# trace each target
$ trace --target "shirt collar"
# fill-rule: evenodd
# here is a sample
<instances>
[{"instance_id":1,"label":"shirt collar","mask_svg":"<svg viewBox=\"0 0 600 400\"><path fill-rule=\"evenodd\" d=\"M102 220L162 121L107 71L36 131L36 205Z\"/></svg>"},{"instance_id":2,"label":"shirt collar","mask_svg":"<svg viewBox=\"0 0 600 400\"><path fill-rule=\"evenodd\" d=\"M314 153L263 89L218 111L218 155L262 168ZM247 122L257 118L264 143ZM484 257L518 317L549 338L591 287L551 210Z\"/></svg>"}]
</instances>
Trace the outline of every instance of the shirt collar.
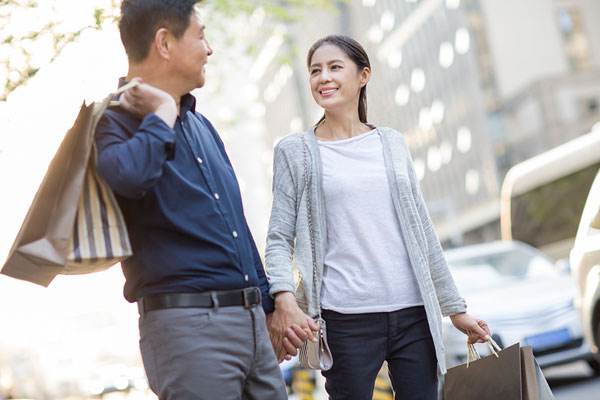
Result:
<instances>
[{"instance_id":1,"label":"shirt collar","mask_svg":"<svg viewBox=\"0 0 600 400\"><path fill-rule=\"evenodd\" d=\"M183 95L180 100L180 116L184 116L188 111L195 113L196 103L196 99L192 94L188 93L184 95Z\"/></svg>"},{"instance_id":2,"label":"shirt collar","mask_svg":"<svg viewBox=\"0 0 600 400\"><path fill-rule=\"evenodd\" d=\"M194 96L189 93L187 93L180 98L180 118L186 115L187 112L190 111L195 114L196 100ZM118 83L118 88L124 85L128 82L125 77L120 77Z\"/></svg>"}]
</instances>

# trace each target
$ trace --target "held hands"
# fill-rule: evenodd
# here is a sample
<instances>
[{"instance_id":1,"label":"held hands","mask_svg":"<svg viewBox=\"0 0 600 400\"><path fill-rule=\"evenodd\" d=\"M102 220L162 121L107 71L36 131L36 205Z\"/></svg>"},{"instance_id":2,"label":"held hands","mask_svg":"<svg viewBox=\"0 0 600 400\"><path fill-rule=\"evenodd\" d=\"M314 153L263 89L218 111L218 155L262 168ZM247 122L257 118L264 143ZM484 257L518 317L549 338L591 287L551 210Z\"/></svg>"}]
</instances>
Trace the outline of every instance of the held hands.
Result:
<instances>
[{"instance_id":1,"label":"held hands","mask_svg":"<svg viewBox=\"0 0 600 400\"><path fill-rule=\"evenodd\" d=\"M468 344L479 343L483 343L490 337L491 333L485 321L474 317L466 313L458 313L450 316L453 325L459 330L468 336Z\"/></svg>"},{"instance_id":2,"label":"held hands","mask_svg":"<svg viewBox=\"0 0 600 400\"><path fill-rule=\"evenodd\" d=\"M289 292L281 292L276 295L275 304L275 311L267 317L267 323L272 344L278 361L289 360L293 356L297 355L298 350L306 340L316 340L315 333L318 332L318 325L298 307L294 295Z\"/></svg>"},{"instance_id":3,"label":"held hands","mask_svg":"<svg viewBox=\"0 0 600 400\"><path fill-rule=\"evenodd\" d=\"M177 115L177 104L171 95L164 91L148 84L144 83L141 78L134 78L131 80L139 83L123 93L120 98L120 103L121 107L133 114L138 116L143 117L149 113L154 113L160 118L170 127L174 126Z\"/></svg>"}]
</instances>

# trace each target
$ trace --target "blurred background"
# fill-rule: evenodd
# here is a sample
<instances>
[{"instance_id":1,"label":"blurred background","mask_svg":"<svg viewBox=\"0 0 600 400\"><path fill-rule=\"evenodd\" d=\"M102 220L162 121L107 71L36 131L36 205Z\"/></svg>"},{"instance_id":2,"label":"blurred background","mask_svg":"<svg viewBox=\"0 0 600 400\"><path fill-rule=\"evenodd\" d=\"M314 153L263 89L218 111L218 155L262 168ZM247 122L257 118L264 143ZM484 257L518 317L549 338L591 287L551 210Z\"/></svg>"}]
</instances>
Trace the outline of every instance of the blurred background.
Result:
<instances>
[{"instance_id":1,"label":"blurred background","mask_svg":"<svg viewBox=\"0 0 600 400\"><path fill-rule=\"evenodd\" d=\"M538 357L551 355L545 371L560 399L600 398L599 368L592 352L597 350L600 321L596 285L591 290L588 269L577 266L590 246L572 254L578 243L587 243L590 230L580 224L594 220L588 195L600 166L600 4L597 0L311 0L205 1L199 9L215 54L209 60L206 86L196 92L199 110L217 126L239 177L247 216L259 248L263 249L270 210L273 147L283 136L310 128L322 114L310 95L305 55L312 42L330 33L350 34L364 45L371 58L373 76L368 88L369 122L402 131L409 145L428 206L444 248L466 251L451 254L451 267L462 290L461 277L497 285L466 285L463 289L477 299L482 315L495 322L506 346L517 340L535 347ZM0 261L5 258L43 175L66 130L71 126L83 100L99 100L116 87L118 77L126 74L127 63L115 25L120 1L8 0L0 2L0 187ZM125 397L151 399L140 362L137 338L137 309L122 298L123 277L118 266L90 276L59 277L46 289L0 275L0 398L64 399ZM296 399L323 398L321 378L290 363L282 367ZM392 399L384 370L378 380L375 398ZM566 298L534 302L542 293L566 292ZM507 309L498 306L498 297L517 296L517 305L506 301ZM499 240L525 242L506 247ZM462 362L464 355L456 353L454 363ZM551 314L557 316L553 321L539 319ZM547 278L544 288L532 286Z\"/></svg>"}]
</instances>

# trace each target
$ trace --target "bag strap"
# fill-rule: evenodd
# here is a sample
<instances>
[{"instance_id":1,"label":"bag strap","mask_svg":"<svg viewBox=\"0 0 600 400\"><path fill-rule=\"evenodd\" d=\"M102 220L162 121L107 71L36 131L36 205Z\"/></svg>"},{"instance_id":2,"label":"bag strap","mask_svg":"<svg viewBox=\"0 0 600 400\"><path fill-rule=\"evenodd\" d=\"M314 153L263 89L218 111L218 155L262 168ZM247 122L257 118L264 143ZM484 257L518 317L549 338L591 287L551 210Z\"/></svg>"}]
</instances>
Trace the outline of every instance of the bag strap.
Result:
<instances>
[{"instance_id":1,"label":"bag strap","mask_svg":"<svg viewBox=\"0 0 600 400\"><path fill-rule=\"evenodd\" d=\"M481 358L479 354L475 348L474 344L467 343L467 362L466 364L468 369L470 363L477 360ZM490 352L498 358L499 356L498 354L502 349L494 340L491 336L485 342L490 350Z\"/></svg>"},{"instance_id":2,"label":"bag strap","mask_svg":"<svg viewBox=\"0 0 600 400\"><path fill-rule=\"evenodd\" d=\"M312 176L309 165L308 145L305 136L302 137L303 142L304 176L305 189L307 194L307 215L308 219L309 235L311 247L313 282L313 286L312 293L314 302L317 306L317 316L320 321L321 319L321 311L320 294L317 288L317 263L315 251L315 247L314 228L312 216Z\"/></svg>"},{"instance_id":3,"label":"bag strap","mask_svg":"<svg viewBox=\"0 0 600 400\"><path fill-rule=\"evenodd\" d=\"M112 98L113 97L117 96L130 89L138 85L140 83L137 81L131 81L126 84L120 87L115 91L111 93L108 97ZM109 107L118 106L120 105L120 101L116 100L111 100L109 103Z\"/></svg>"}]
</instances>

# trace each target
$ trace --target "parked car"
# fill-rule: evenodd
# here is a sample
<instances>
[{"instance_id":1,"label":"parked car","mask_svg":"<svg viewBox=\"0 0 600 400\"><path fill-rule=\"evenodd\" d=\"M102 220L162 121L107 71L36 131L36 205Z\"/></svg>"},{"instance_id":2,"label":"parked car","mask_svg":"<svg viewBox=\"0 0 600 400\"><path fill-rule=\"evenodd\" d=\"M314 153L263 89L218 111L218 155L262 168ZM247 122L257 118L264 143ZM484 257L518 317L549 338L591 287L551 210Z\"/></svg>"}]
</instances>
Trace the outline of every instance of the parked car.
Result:
<instances>
[{"instance_id":1,"label":"parked car","mask_svg":"<svg viewBox=\"0 0 600 400\"><path fill-rule=\"evenodd\" d=\"M592 355L588 343L584 340L580 319L574 305L575 286L569 274L559 268L539 250L518 241L500 241L477 245L448 250L446 254L450 269L461 294L467 301L469 312L487 321L495 339L503 348L518 342L531 346L540 366L545 367L567 363L580 359L591 360ZM467 354L465 336L453 327L449 319L445 319L444 335L447 352L447 361L450 366L465 362ZM487 347L479 346L481 355L487 354Z\"/></svg>"},{"instance_id":2,"label":"parked car","mask_svg":"<svg viewBox=\"0 0 600 400\"><path fill-rule=\"evenodd\" d=\"M590 366L600 375L600 250L600 170L596 176L589 193L583 210L574 244L570 254L570 262L572 274L577 286L576 303L580 312L584 334L590 344L595 357L590 362Z\"/></svg>"}]
</instances>

